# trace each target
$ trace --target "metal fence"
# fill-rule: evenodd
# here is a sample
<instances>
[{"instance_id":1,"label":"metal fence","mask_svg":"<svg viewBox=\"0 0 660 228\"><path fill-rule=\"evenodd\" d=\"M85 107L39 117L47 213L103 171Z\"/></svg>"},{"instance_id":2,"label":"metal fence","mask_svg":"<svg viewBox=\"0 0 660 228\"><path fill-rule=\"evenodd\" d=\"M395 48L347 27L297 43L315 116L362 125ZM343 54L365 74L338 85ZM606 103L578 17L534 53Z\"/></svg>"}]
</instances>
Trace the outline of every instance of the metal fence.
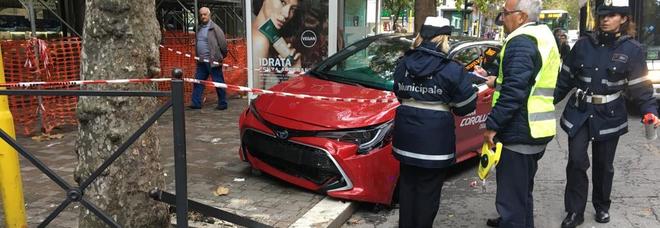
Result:
<instances>
[{"instance_id":1,"label":"metal fence","mask_svg":"<svg viewBox=\"0 0 660 228\"><path fill-rule=\"evenodd\" d=\"M187 213L189 209L196 211L206 216L213 217L246 227L270 227L256 221L187 199L187 174L185 128L184 100L184 83L182 79L183 73L180 69L172 70L171 91L108 91L72 90L0 90L0 95L19 96L23 95L38 96L101 96L156 97L162 97L169 98L153 115L120 146L88 177L77 186L73 186L58 175L35 156L20 145L10 136L4 130L0 129L0 138L6 142L31 163L59 186L66 191L66 197L63 201L38 227L45 227L52 222L71 202L78 202L111 227L122 227L93 203L84 197L85 189L115 161L150 127L168 110L172 107L173 119L173 144L175 167L175 195L155 188L149 193L153 199L176 206L177 227L188 227Z\"/></svg>"}]
</instances>

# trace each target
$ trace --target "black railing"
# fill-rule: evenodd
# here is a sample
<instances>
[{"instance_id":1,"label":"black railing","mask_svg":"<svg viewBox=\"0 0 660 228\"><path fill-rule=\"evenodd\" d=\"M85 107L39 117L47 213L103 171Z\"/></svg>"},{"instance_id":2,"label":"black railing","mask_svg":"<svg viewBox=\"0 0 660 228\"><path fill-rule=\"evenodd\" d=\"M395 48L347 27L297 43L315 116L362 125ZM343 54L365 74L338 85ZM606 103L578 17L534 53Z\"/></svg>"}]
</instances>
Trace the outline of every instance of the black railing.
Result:
<instances>
[{"instance_id":1,"label":"black railing","mask_svg":"<svg viewBox=\"0 0 660 228\"><path fill-rule=\"evenodd\" d=\"M152 190L150 196L156 200L176 206L177 227L188 227L187 215L190 203L191 209L206 215L247 227L269 227L261 223L206 205L187 199L187 175L184 104L183 73L181 69L172 70L171 91L167 92L153 91L127 91L39 90L0 90L0 95L65 96L118 96L141 97L170 97L167 101L136 131L121 145L88 177L75 187L71 185L49 168L40 160L20 145L0 128L0 138L5 141L19 153L54 182L66 191L66 198L47 218L40 223L38 227L45 227L73 202L78 202L111 227L122 227L90 201L84 197L85 189L115 161L150 127L169 109L172 108L173 115L173 129L175 172L175 195L156 189Z\"/></svg>"}]
</instances>

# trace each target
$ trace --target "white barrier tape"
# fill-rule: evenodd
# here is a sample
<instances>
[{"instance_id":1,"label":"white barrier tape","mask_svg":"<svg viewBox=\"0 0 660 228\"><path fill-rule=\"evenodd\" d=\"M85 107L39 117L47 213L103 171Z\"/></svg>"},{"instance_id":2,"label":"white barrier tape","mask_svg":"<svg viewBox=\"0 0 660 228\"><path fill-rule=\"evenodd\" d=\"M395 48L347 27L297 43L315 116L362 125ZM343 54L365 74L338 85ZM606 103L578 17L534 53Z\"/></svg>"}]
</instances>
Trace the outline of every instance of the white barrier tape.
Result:
<instances>
[{"instance_id":1,"label":"white barrier tape","mask_svg":"<svg viewBox=\"0 0 660 228\"><path fill-rule=\"evenodd\" d=\"M305 94L297 94L253 88L209 81L200 80L189 78L183 78L183 81L196 84L209 85L214 87L227 89L236 91L247 92L258 94L268 94L286 97L293 97L301 99L311 99L324 101L345 102L370 103L388 103L397 102L397 100L392 92L383 91L385 98L379 99L345 98L309 95ZM160 82L168 82L172 80L171 78L155 78L151 79L125 79L103 80L87 80L69 81L47 82L29 82L7 83L0 83L0 87L29 87L55 85L78 85L101 84L116 84L137 83Z\"/></svg>"},{"instance_id":2,"label":"white barrier tape","mask_svg":"<svg viewBox=\"0 0 660 228\"><path fill-rule=\"evenodd\" d=\"M295 97L301 99L310 99L327 101L346 102L369 103L388 103L397 102L397 100L391 92L384 91L384 95L392 98L374 99L368 99L346 98L335 97L317 96L310 95L304 94L295 94L284 92L273 91L246 87L215 82L210 81L206 81L188 78L182 79L187 82L206 85L210 85L217 88L223 88L233 90L258 94L272 94L277 96L290 97Z\"/></svg>"},{"instance_id":3,"label":"white barrier tape","mask_svg":"<svg viewBox=\"0 0 660 228\"><path fill-rule=\"evenodd\" d=\"M255 71L258 69L251 69L244 67L226 64L224 63L220 63L216 61L211 61L208 59L202 59L196 56L193 57L192 55L188 53L184 53L180 51L165 47L164 45L159 45L161 49L162 48L165 49L178 55L182 55L188 58L193 58L197 61L202 61L206 63L211 63L217 65L221 65L226 68L230 68L246 70L255 70ZM268 70L258 70L261 73L275 73L295 76L304 74L306 72L304 71L300 71L274 70L270 70L266 69Z\"/></svg>"},{"instance_id":4,"label":"white barrier tape","mask_svg":"<svg viewBox=\"0 0 660 228\"><path fill-rule=\"evenodd\" d=\"M169 78L155 78L153 79L126 79L104 80L87 80L67 81L45 82L28 82L6 83L0 83L0 87L30 87L38 86L61 85L77 85L100 84L116 84L135 83L158 82L166 82L172 80Z\"/></svg>"}]
</instances>

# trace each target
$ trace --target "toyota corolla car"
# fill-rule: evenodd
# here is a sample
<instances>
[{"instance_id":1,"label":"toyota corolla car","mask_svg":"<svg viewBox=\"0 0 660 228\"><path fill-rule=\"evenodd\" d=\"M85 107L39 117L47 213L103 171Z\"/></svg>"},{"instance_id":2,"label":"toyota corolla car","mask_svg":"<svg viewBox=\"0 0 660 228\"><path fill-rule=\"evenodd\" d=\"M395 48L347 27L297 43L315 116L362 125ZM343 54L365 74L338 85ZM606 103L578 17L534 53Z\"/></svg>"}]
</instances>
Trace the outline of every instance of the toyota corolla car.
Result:
<instances>
[{"instance_id":1,"label":"toyota corolla car","mask_svg":"<svg viewBox=\"0 0 660 228\"><path fill-rule=\"evenodd\" d=\"M390 205L399 175L399 166L391 151L393 120L398 102L365 102L323 101L265 94L253 100L240 118L241 147L239 152L241 159L249 163L253 168L300 187L323 193L336 198ZM393 86L393 72L398 60L406 50L410 49L413 37L388 35L380 35L364 39L346 48L322 62L305 74L274 86L270 90L299 94L346 98L395 100L395 95L390 91ZM488 88L481 80L474 80L479 89L479 97L476 111L464 117L456 117L457 153L457 163L476 156L483 139L487 115L490 110L493 90ZM468 71L478 64L487 69L497 70L497 54L500 48L499 41L452 41L449 57L464 65Z\"/></svg>"}]
</instances>

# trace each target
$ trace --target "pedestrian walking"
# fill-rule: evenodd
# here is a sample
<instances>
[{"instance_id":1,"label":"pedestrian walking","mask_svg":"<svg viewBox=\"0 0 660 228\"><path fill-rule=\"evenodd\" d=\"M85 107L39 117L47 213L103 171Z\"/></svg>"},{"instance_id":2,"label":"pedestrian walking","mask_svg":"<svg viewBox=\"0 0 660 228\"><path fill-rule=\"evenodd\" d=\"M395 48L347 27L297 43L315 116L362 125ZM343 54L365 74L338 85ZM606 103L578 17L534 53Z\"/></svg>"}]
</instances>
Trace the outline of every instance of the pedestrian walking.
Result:
<instances>
[{"instance_id":1,"label":"pedestrian walking","mask_svg":"<svg viewBox=\"0 0 660 228\"><path fill-rule=\"evenodd\" d=\"M202 7L199 11L200 19L200 25L196 34L196 55L199 59L196 64L196 69L195 78L199 80L207 80L210 74L214 82L225 83L221 65L224 58L227 54L227 42L223 30L211 20L211 14L210 9L206 7ZM194 84L192 94L190 109L202 109L202 97L205 86L201 84ZM218 97L218 103L215 109L224 110L228 108L226 97L225 90L220 88L216 88L216 92Z\"/></svg>"}]
</instances>

